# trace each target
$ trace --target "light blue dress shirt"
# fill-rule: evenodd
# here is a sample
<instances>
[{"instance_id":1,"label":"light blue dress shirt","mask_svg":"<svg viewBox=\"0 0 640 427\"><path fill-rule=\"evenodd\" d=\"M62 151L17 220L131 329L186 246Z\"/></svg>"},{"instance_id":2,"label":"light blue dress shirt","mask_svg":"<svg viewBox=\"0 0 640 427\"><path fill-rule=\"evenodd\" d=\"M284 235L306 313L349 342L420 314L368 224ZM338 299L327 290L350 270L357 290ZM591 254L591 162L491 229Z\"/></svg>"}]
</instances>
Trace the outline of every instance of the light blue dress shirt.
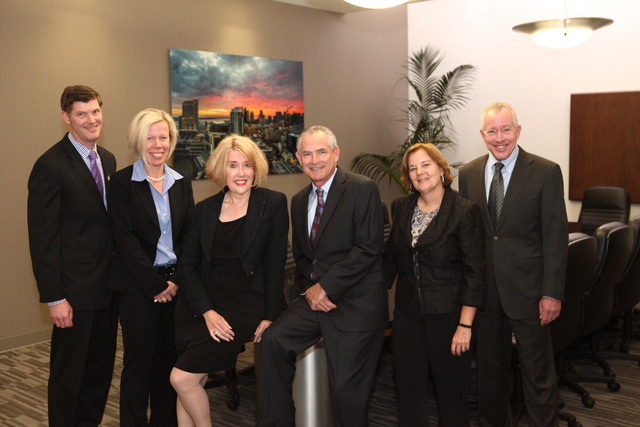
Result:
<instances>
[{"instance_id":1,"label":"light blue dress shirt","mask_svg":"<svg viewBox=\"0 0 640 427\"><path fill-rule=\"evenodd\" d=\"M519 148L517 145L508 158L500 162L504 165L501 171L503 177L504 189L505 194L506 194L519 152ZM488 200L491 182L492 181L496 163L499 161L489 152L484 175L486 196Z\"/></svg>"},{"instance_id":2,"label":"light blue dress shirt","mask_svg":"<svg viewBox=\"0 0 640 427\"><path fill-rule=\"evenodd\" d=\"M147 181L150 188L157 214L161 233L157 246L156 255L154 265L157 266L171 265L177 263L177 257L173 248L173 244L171 214L168 191L174 184L176 180L184 178L183 176L165 164L164 167L164 184L162 193L155 189L150 181L147 177L147 173L145 169L143 159L138 159L133 166L132 181Z\"/></svg>"}]
</instances>

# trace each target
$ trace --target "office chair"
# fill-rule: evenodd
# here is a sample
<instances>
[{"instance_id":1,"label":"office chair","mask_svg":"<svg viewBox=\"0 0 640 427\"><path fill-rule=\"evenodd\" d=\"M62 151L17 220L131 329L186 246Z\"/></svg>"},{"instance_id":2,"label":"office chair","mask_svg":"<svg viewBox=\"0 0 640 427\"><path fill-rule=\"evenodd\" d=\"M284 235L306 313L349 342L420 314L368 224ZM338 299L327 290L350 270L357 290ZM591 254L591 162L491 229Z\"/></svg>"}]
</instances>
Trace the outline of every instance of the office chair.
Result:
<instances>
[{"instance_id":1,"label":"office chair","mask_svg":"<svg viewBox=\"0 0 640 427\"><path fill-rule=\"evenodd\" d=\"M580 231L587 234L592 235L599 226L606 223L616 221L628 223L630 212L630 196L628 191L619 187L597 186L586 189L584 193L578 221L580 225Z\"/></svg>"},{"instance_id":2,"label":"office chair","mask_svg":"<svg viewBox=\"0 0 640 427\"><path fill-rule=\"evenodd\" d=\"M615 287L622 277L632 253L633 245L633 234L629 226L620 222L613 222L600 225L593 234L597 244L597 265L595 278L586 292L581 311L582 319L582 325L578 339L568 350L574 349L573 355L568 351L566 357L568 361L587 357L600 365L603 371L603 376L586 375L564 372L562 382L581 395L583 406L592 407L594 402L583 388L579 387L577 382L581 381L596 382L606 382L611 391L618 391L621 387L615 380L615 375L606 361L601 357L600 338L600 329L607 323L613 314L615 298ZM585 343L589 348L585 351L581 351L579 345Z\"/></svg>"},{"instance_id":3,"label":"office chair","mask_svg":"<svg viewBox=\"0 0 640 427\"><path fill-rule=\"evenodd\" d=\"M556 367L559 385L565 385L583 397L583 404L593 402L587 390L575 382L570 380L566 375L570 369L564 357L564 351L577 337L582 326L582 306L586 292L596 276L597 260L597 243L595 237L582 233L571 233L569 236L566 279L565 286L565 295L560 316L550 324L553 348L556 356ZM561 412L560 419L566 421L570 427L576 427L580 424L576 421L575 416Z\"/></svg>"},{"instance_id":4,"label":"office chair","mask_svg":"<svg viewBox=\"0 0 640 427\"><path fill-rule=\"evenodd\" d=\"M630 226L634 236L634 246L632 255L623 278L616 286L615 296L614 315L623 317L622 330L612 331L607 335L613 335L615 339L613 344L618 344L620 351L609 351L603 352L603 356L609 359L620 359L638 361L640 362L640 356L628 354L629 350L629 343L633 336L633 318L634 308L640 301L640 215L631 219Z\"/></svg>"}]
</instances>

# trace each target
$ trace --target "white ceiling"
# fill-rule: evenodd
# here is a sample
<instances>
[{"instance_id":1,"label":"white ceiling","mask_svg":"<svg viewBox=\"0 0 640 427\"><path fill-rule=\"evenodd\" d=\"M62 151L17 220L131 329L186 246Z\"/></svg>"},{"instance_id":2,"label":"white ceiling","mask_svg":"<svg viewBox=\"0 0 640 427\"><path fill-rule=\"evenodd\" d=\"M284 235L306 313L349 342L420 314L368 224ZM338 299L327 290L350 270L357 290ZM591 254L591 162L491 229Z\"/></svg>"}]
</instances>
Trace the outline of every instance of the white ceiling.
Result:
<instances>
[{"instance_id":1,"label":"white ceiling","mask_svg":"<svg viewBox=\"0 0 640 427\"><path fill-rule=\"evenodd\" d=\"M343 0L271 0L286 3L323 10L340 13L348 13L369 10L350 4ZM408 3L412 2L423 1L425 0L409 0Z\"/></svg>"}]
</instances>

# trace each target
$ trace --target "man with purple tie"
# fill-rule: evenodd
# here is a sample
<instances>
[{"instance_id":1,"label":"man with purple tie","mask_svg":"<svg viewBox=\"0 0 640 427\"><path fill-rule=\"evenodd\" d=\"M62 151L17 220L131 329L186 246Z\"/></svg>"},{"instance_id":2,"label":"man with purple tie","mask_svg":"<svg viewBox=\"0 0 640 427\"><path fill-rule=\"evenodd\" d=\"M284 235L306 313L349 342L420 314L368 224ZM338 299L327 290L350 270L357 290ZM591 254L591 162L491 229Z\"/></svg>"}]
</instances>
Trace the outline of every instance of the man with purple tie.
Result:
<instances>
[{"instance_id":1,"label":"man with purple tie","mask_svg":"<svg viewBox=\"0 0 640 427\"><path fill-rule=\"evenodd\" d=\"M101 96L88 86L71 86L64 89L61 99L62 118L69 128L69 132L37 160L31 172L28 183L28 221L29 239L33 270L42 303L47 303L53 324L48 391L49 425L57 427L74 426L96 426L100 423L107 400L114 364L117 329L117 314L111 293L107 288L107 280L113 246L107 213L106 190L107 177L116 171L116 159L110 152L96 145L103 125Z\"/></svg>"}]
</instances>

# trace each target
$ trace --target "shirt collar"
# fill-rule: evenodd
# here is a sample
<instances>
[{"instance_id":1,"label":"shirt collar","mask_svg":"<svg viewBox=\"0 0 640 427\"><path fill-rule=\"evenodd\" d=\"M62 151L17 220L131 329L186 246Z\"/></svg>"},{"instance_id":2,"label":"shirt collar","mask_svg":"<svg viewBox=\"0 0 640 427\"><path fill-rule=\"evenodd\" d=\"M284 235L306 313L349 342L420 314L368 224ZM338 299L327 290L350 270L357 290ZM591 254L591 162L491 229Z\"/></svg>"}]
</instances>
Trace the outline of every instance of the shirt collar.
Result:
<instances>
[{"instance_id":1,"label":"shirt collar","mask_svg":"<svg viewBox=\"0 0 640 427\"><path fill-rule=\"evenodd\" d=\"M327 181L325 184L320 187L316 187L316 186L312 184L312 193L315 194L315 191L319 188L321 188L324 192L324 198L326 201L326 197L334 179L337 171L337 167L331 176Z\"/></svg>"},{"instance_id":2,"label":"shirt collar","mask_svg":"<svg viewBox=\"0 0 640 427\"><path fill-rule=\"evenodd\" d=\"M71 132L68 132L67 136L70 141L74 147L83 158L87 158L89 154L92 150L79 142L73 138ZM93 149L96 153L97 155L97 144L96 144Z\"/></svg>"},{"instance_id":3,"label":"shirt collar","mask_svg":"<svg viewBox=\"0 0 640 427\"><path fill-rule=\"evenodd\" d=\"M516 147L506 160L500 161L504 166L503 169L506 169L506 171L513 171L517 158L519 154L519 146ZM489 151L488 165L490 170L492 170L494 165L498 162L493 155Z\"/></svg>"},{"instance_id":4,"label":"shirt collar","mask_svg":"<svg viewBox=\"0 0 640 427\"><path fill-rule=\"evenodd\" d=\"M142 159L138 159L133 165L133 170L131 180L134 181L142 181L147 180L147 173ZM168 187L176 181L183 178L182 175L165 164L164 167L165 183Z\"/></svg>"}]
</instances>

